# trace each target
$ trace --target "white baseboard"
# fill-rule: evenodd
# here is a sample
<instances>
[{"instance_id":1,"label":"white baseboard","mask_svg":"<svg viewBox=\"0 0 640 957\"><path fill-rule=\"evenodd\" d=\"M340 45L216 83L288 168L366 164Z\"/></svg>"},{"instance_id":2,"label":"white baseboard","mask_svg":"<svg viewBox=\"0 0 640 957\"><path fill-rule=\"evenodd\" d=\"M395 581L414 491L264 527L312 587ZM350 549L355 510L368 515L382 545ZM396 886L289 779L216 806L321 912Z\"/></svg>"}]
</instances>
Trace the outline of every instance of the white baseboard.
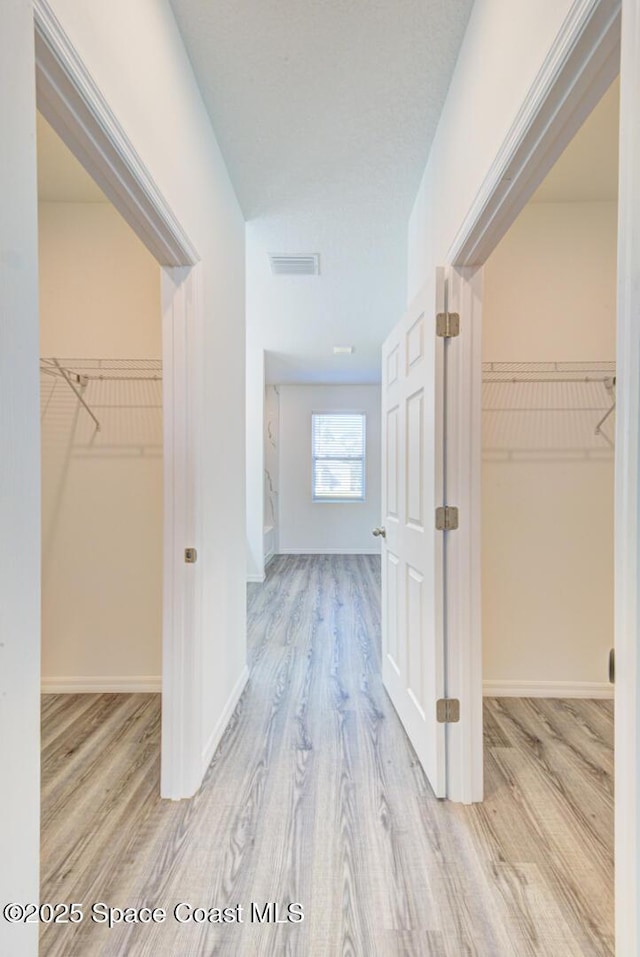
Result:
<instances>
[{"instance_id":1,"label":"white baseboard","mask_svg":"<svg viewBox=\"0 0 640 957\"><path fill-rule=\"evenodd\" d=\"M203 773L206 773L215 752L218 746L235 708L243 692L249 677L249 670L246 664L243 670L231 693L222 713L211 734L203 751L202 757L203 763Z\"/></svg>"},{"instance_id":2,"label":"white baseboard","mask_svg":"<svg viewBox=\"0 0 640 957\"><path fill-rule=\"evenodd\" d=\"M380 554L380 549L375 547L357 548L318 548L314 547L302 548L285 548L281 547L278 554L305 555L310 554L329 555L359 555Z\"/></svg>"},{"instance_id":3,"label":"white baseboard","mask_svg":"<svg viewBox=\"0 0 640 957\"><path fill-rule=\"evenodd\" d=\"M540 681L484 680L483 685L483 695L491 697L532 697L555 698L584 698L605 699L614 698L614 688L609 682L574 682Z\"/></svg>"},{"instance_id":4,"label":"white baseboard","mask_svg":"<svg viewBox=\"0 0 640 957\"><path fill-rule=\"evenodd\" d=\"M162 676L138 676L43 676L41 680L41 691L46 694L87 693L157 693L162 691Z\"/></svg>"},{"instance_id":5,"label":"white baseboard","mask_svg":"<svg viewBox=\"0 0 640 957\"><path fill-rule=\"evenodd\" d=\"M255 573L251 574L248 574L246 580L249 583L263 583L266 577L264 573L262 574Z\"/></svg>"}]
</instances>

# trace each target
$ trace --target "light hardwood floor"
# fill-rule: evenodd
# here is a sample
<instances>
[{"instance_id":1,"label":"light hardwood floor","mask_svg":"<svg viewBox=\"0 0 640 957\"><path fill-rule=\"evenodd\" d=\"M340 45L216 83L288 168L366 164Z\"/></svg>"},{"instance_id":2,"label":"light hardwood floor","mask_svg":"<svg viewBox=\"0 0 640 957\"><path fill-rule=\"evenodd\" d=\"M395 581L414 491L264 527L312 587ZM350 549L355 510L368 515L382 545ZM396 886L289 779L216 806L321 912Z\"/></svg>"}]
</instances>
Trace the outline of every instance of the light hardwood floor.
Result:
<instances>
[{"instance_id":1,"label":"light hardwood floor","mask_svg":"<svg viewBox=\"0 0 640 957\"><path fill-rule=\"evenodd\" d=\"M108 928L91 922L44 927L40 953L49 957L222 957L367 957L399 955L410 957L601 957L613 954L612 847L613 715L612 702L518 699L488 699L485 711L486 801L466 808L434 800L381 685L379 669L379 560L368 556L278 557L263 586L250 586L248 603L251 679L196 799L175 803L159 801L159 697L152 695L45 696L43 700L43 792L42 901L80 902L87 913L95 900L119 907L150 905L168 910L165 924ZM227 925L176 923L170 911L180 901L207 908L243 904L245 922ZM306 917L302 923L250 923L250 902L301 902Z\"/></svg>"}]
</instances>

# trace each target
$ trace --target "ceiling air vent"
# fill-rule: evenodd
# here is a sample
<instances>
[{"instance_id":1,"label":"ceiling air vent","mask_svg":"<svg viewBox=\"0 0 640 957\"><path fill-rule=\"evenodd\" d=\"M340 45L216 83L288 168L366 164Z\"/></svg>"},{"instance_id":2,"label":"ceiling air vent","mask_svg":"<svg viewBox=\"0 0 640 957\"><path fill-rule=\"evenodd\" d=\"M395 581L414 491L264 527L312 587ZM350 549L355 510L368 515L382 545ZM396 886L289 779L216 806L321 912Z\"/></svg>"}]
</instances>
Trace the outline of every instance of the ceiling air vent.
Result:
<instances>
[{"instance_id":1,"label":"ceiling air vent","mask_svg":"<svg viewBox=\"0 0 640 957\"><path fill-rule=\"evenodd\" d=\"M313 254L311 255L269 255L271 270L274 275L319 275L319 254Z\"/></svg>"}]
</instances>

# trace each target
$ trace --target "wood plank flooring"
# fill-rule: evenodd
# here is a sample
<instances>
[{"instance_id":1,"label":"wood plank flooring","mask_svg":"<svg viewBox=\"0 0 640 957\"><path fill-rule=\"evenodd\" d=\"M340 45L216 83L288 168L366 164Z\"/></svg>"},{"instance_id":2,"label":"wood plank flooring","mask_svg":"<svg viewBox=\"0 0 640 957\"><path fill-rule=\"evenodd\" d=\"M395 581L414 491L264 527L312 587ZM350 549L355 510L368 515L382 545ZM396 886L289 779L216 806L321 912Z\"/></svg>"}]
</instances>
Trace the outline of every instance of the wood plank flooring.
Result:
<instances>
[{"instance_id":1,"label":"wood plank flooring","mask_svg":"<svg viewBox=\"0 0 640 957\"><path fill-rule=\"evenodd\" d=\"M379 666L379 560L369 556L295 556L276 559L263 586L250 586L248 603L251 679L198 795L189 803L158 800L160 709L158 695L45 696L43 700L43 784L42 901L79 902L87 914L82 924L43 926L40 953L46 957L269 957L531 957L602 957L613 954L613 711L611 701L488 699L485 712L486 801L469 808L435 801L381 685ZM99 900L116 907L164 907L169 914L163 924L103 926L89 920L90 905ZM203 908L243 906L243 923L177 923L171 911L180 901ZM250 902L302 903L305 920L299 923L251 923Z\"/></svg>"}]
</instances>

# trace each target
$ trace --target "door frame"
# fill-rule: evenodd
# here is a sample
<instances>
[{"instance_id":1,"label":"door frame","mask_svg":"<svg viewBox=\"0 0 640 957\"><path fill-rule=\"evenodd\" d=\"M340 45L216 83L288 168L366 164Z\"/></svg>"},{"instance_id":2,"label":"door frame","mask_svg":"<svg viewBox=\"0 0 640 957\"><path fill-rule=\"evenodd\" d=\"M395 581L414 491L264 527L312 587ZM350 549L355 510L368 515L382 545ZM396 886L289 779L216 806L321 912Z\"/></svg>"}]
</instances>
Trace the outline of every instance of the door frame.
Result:
<instances>
[{"instance_id":1,"label":"door frame","mask_svg":"<svg viewBox=\"0 0 640 957\"><path fill-rule=\"evenodd\" d=\"M640 280L637 254L640 242L640 136L635 113L640 79L640 0L577 0L573 7L447 254L451 310L461 312L461 333L457 361L449 373L451 434L457 437L451 453L461 518L453 559L455 572L448 571L447 613L449 620L447 655L449 674L457 676L457 689L470 703L466 711L461 706L461 724L449 738L450 797L467 802L482 798L481 740L482 728L482 691L480 601L481 577L481 351L482 267L551 167L619 72L621 77L619 222L618 227L617 409L615 476L615 644L618 668L615 695L615 881L616 951L635 955L639 942L638 914L640 893L639 857L640 757L640 665L637 652L640 624L638 603L640 528L639 492L640 358L638 319L640 312Z\"/></svg>"},{"instance_id":2,"label":"door frame","mask_svg":"<svg viewBox=\"0 0 640 957\"><path fill-rule=\"evenodd\" d=\"M531 196L618 73L620 60L620 3L616 0L578 0L567 18L501 146L447 254L448 309L462 314L460 335L449 350L447 381L448 430L447 461L450 500L458 505L461 516L467 516L448 545L446 611L448 625L446 648L449 696L461 698L460 722L447 729L448 798L465 803L483 800L482 737L481 538L481 493L482 267Z\"/></svg>"},{"instance_id":3,"label":"door frame","mask_svg":"<svg viewBox=\"0 0 640 957\"><path fill-rule=\"evenodd\" d=\"M200 576L197 564L184 564L184 548L198 545L197 533L200 527L200 499L198 487L202 385L198 357L202 355L203 306L198 252L127 136L46 0L34 0L36 103L41 112L162 267L163 358L164 502L163 531L163 630L161 774L161 797L177 799L193 796L202 780L202 751L200 659L202 638L200 629L201 597Z\"/></svg>"},{"instance_id":4,"label":"door frame","mask_svg":"<svg viewBox=\"0 0 640 957\"><path fill-rule=\"evenodd\" d=\"M446 726L447 781L447 798L466 804L483 801L483 754L481 592L480 570L481 566L482 380L482 331L481 326L482 270L474 267L445 269L446 311L458 313L461 317L460 334L448 344L446 385L447 431L445 449L447 484L447 501L458 506L461 518L458 529L446 536L444 601L446 624L445 648L448 697L458 698L460 702L460 721Z\"/></svg>"},{"instance_id":5,"label":"door frame","mask_svg":"<svg viewBox=\"0 0 640 957\"><path fill-rule=\"evenodd\" d=\"M640 0L623 0L621 67L620 145L618 243L617 362L615 492L615 645L617 664L615 695L615 866L616 949L619 954L636 954L640 945L638 910L640 903L639 847L640 769L640 670L638 656L640 625L638 598L640 579L638 552L640 545L640 516L638 506L640 483L638 432L640 428L640 263L640 132L637 119L640 84Z\"/></svg>"}]
</instances>

